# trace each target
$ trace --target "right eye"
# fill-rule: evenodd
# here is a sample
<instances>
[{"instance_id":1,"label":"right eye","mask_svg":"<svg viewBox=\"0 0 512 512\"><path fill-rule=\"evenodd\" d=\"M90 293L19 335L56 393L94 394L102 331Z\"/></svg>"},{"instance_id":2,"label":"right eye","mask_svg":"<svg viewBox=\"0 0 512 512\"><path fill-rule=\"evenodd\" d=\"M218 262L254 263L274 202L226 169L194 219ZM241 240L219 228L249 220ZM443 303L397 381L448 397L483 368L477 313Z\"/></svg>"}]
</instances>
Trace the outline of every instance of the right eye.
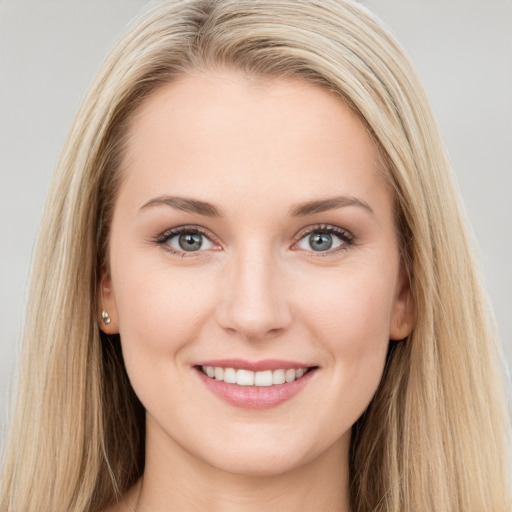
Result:
<instances>
[{"instance_id":1,"label":"right eye","mask_svg":"<svg viewBox=\"0 0 512 512\"><path fill-rule=\"evenodd\" d=\"M201 251L215 249L219 247L219 246L210 240L210 238L203 233L197 228L181 227L179 228L175 228L166 232L159 237L158 243L174 254L178 254L182 256L186 256L186 253L193 253Z\"/></svg>"}]
</instances>

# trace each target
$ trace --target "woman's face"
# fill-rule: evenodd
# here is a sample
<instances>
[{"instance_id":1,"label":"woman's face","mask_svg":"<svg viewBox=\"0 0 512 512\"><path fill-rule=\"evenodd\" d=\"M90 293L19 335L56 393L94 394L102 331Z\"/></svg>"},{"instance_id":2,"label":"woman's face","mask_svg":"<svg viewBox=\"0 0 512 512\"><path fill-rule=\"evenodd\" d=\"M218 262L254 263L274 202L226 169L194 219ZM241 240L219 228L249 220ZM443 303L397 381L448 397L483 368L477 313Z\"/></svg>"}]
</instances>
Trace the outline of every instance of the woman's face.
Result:
<instances>
[{"instance_id":1,"label":"woman's face","mask_svg":"<svg viewBox=\"0 0 512 512\"><path fill-rule=\"evenodd\" d=\"M182 458L234 473L268 475L289 471L323 456L347 454L351 428L368 405L381 379L389 340L405 338L411 325L407 310L408 286L400 270L391 191L378 173L378 155L366 128L335 94L296 80L275 79L260 83L251 82L235 72L187 76L160 89L146 101L131 123L121 185L115 206L109 251L110 275L102 276L103 303L113 322L103 330L120 333L125 363L133 388L147 411L147 457L176 461Z\"/></svg>"}]
</instances>

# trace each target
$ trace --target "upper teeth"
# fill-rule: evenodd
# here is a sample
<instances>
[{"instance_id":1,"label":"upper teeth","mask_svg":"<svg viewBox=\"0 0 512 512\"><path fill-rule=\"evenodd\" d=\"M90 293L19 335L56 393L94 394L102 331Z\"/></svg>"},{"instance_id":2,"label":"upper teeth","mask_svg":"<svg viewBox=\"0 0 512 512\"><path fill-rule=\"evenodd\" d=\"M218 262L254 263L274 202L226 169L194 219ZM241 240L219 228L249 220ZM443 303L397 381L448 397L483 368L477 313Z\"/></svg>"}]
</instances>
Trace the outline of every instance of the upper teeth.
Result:
<instances>
[{"instance_id":1,"label":"upper teeth","mask_svg":"<svg viewBox=\"0 0 512 512\"><path fill-rule=\"evenodd\" d=\"M282 384L291 382L303 376L306 370L302 368L298 369L283 369L259 371L255 372L250 370L229 368L206 366L201 366L202 370L208 377L223 381L227 383L237 384L241 386L269 386Z\"/></svg>"}]
</instances>

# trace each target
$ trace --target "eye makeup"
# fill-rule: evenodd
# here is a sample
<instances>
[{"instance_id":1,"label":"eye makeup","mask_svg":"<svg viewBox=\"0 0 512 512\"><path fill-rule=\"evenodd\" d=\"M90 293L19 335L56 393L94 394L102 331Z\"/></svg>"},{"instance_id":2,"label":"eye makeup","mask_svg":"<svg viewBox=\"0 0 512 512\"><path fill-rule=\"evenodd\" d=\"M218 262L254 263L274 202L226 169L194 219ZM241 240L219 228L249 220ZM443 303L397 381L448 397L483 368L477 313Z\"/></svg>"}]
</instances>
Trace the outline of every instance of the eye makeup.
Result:
<instances>
[{"instance_id":1,"label":"eye makeup","mask_svg":"<svg viewBox=\"0 0 512 512\"><path fill-rule=\"evenodd\" d=\"M292 245L290 249L307 253L311 257L323 257L336 255L340 252L347 249L355 243L355 237L345 229L329 224L318 224L304 228L294 237L296 241ZM173 255L184 257L196 257L207 251L218 251L223 249L216 238L209 230L197 225L183 225L164 231L155 238L154 242Z\"/></svg>"}]
</instances>

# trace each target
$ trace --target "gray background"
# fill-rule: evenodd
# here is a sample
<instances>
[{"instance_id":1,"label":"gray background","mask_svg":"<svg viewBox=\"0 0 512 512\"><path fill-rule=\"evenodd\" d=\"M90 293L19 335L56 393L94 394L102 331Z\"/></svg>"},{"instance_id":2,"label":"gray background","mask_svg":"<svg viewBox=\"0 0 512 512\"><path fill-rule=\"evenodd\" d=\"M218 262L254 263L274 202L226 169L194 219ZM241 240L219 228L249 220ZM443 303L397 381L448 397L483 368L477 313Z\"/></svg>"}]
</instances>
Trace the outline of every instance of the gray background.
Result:
<instances>
[{"instance_id":1,"label":"gray background","mask_svg":"<svg viewBox=\"0 0 512 512\"><path fill-rule=\"evenodd\" d=\"M8 397L20 342L31 256L50 179L68 130L89 82L121 29L148 2L140 0L0 0L0 429L6 424ZM512 361L512 18L512 0L370 0L363 2L375 10L402 42L422 77L457 174L462 195L478 241L480 256L504 345L507 360Z\"/></svg>"}]
</instances>

